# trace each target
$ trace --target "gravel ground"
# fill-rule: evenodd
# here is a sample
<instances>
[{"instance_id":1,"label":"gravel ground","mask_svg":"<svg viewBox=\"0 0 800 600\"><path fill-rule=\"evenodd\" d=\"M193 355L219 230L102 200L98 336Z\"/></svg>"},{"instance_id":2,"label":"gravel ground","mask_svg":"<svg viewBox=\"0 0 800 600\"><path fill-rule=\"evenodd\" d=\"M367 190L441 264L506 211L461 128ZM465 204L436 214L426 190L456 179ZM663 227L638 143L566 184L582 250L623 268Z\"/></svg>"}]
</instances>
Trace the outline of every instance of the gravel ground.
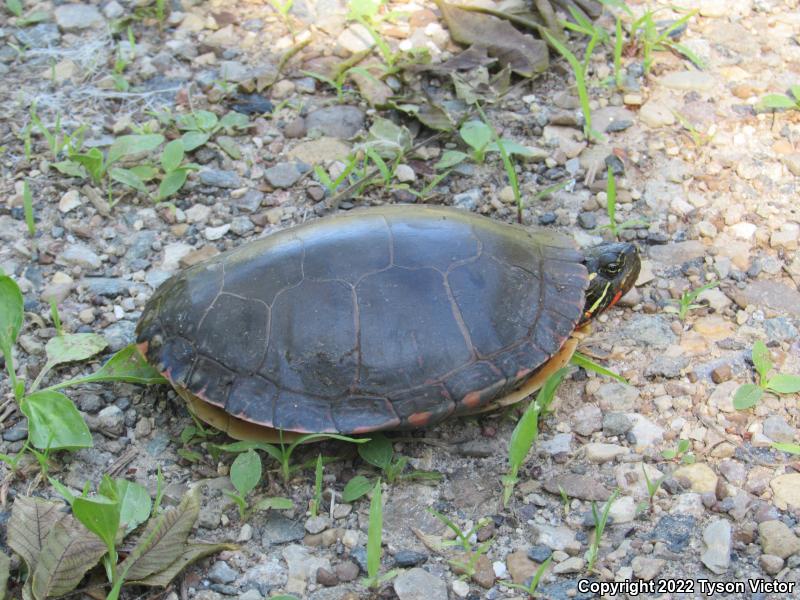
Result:
<instances>
[{"instance_id":1,"label":"gravel ground","mask_svg":"<svg viewBox=\"0 0 800 600\"><path fill-rule=\"evenodd\" d=\"M605 165L618 169L617 221L642 220L619 235L639 243L645 261L636 288L602 317L583 351L627 378L628 385L579 370L562 385L508 508L502 508L500 483L516 412L463 419L397 439L395 448L415 468L441 472L439 483L404 481L384 486L384 569L400 566L403 572L376 594L383 599L522 598L507 582L525 583L549 555L554 559L539 589L546 598L600 598L578 590L594 530L590 501L604 501L618 487L593 580L600 582L694 580L693 592L671 588L638 597L701 598L704 584L756 581L800 583L800 462L772 448L772 442L798 443L798 394L766 395L752 410L735 410L731 399L739 385L755 380L750 350L761 339L780 373L800 373L800 204L800 110L759 112L759 99L800 83L800 15L796 1L699 0L697 13L675 37L707 63L702 71L674 52L656 52L648 75L633 47L624 51L622 88L600 84L614 74L610 47L599 46L588 64L593 127L604 133L604 141L587 143L572 77L563 59L488 106L488 117L500 133L536 150L519 168L524 224L557 227L587 246L609 238ZM144 3L113 0L100 3L37 2L47 20L24 28L6 12L0 21L2 188L0 200L0 267L20 283L29 317L15 353L21 375L31 380L44 364L44 345L54 334L46 298L56 297L66 331L102 333L113 352L128 344L146 299L170 273L249 240L335 210L310 168L318 164L333 175L379 115L401 119L400 113L371 109L353 89L339 104L332 89L301 71L324 72L371 43L364 31L346 21L341 0L295 1L288 27L268 3L177 0L161 28L152 15L131 21L135 48L108 27ZM258 493L293 498L295 510L258 512L243 524L228 496L230 455L215 460L206 441L185 446L179 434L191 421L180 399L168 387L85 386L69 392L93 431L95 448L56 456L52 474L77 491L107 471L142 483L155 493L157 467L165 473L167 503L176 503L195 480L207 479L196 538L237 543L240 548L197 563L163 591L132 587L125 598L262 599L284 592L315 600L374 597L362 586L369 502L340 503L341 488L356 474L376 475L349 446L330 443L300 451L304 460L323 452L343 458L325 467L323 517L308 518L314 473L302 471L285 484L271 472ZM52 127L59 113L65 132L86 125L86 147L106 148L117 136L158 128L155 112L207 109L222 115L232 107L252 114L247 132L219 133L191 156L199 166L179 193L159 204L116 183L110 209L103 190L57 172L44 138L34 131L29 159L22 142L34 100L41 120ZM457 206L505 221L515 221L518 211L498 157L481 164L466 162L435 187L425 202ZM391 7L409 13L379 26L391 45L426 46L436 64L459 52L432 2L393 3ZM477 538L492 541L471 580L458 574L434 545L447 531L425 509L431 506L466 529L488 517ZM443 136L419 147L397 171L397 179L418 191L431 179L438 156L457 139ZM26 421L7 400L0 409L0 454L18 453L27 434ZM14 479L2 464L1 524L18 494L57 495L32 477ZM338 210L372 204L416 201L406 188L377 186L339 203ZM682 321L675 310L682 293L717 280ZM407 89L453 95L445 80L420 74ZM27 179L33 193L37 234L28 238L21 189ZM653 480L665 477L650 509L636 510L648 496L642 469ZM800 593L749 592L712 595L734 598L800 598ZM121 92L111 75L119 51L128 59L121 74L131 87ZM662 457L686 439L695 463ZM280 58L308 36L310 40L278 73ZM431 133L412 120L402 119L418 140ZM96 364L61 368L59 376L90 372ZM540 190L565 181L565 187L541 199L531 199ZM662 2L657 20L679 17ZM0 381L0 398L12 399L6 379ZM613 32L614 19L606 14L597 23Z\"/></svg>"}]
</instances>

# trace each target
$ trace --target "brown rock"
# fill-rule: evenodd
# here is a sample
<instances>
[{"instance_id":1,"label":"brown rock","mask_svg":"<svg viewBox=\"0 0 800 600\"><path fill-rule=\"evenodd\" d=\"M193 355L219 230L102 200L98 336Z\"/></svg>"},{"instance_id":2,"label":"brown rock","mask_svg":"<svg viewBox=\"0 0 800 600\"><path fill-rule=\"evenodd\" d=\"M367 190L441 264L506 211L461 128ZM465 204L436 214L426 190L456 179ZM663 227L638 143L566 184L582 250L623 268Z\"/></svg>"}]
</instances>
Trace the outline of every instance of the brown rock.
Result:
<instances>
[{"instance_id":1,"label":"brown rock","mask_svg":"<svg viewBox=\"0 0 800 600\"><path fill-rule=\"evenodd\" d=\"M495 575L492 563L488 557L485 554L480 556L475 566L475 572L472 576L472 580L477 584L485 589L489 589L494 585L495 579Z\"/></svg>"},{"instance_id":2,"label":"brown rock","mask_svg":"<svg viewBox=\"0 0 800 600\"><path fill-rule=\"evenodd\" d=\"M359 576L359 568L353 561L346 561L336 565L334 568L334 572L338 578L340 582L348 582L353 581Z\"/></svg>"},{"instance_id":3,"label":"brown rock","mask_svg":"<svg viewBox=\"0 0 800 600\"><path fill-rule=\"evenodd\" d=\"M179 262L181 267L187 268L211 258L219 254L219 250L213 245L209 244L204 246L198 250L192 252L181 258Z\"/></svg>"},{"instance_id":4,"label":"brown rock","mask_svg":"<svg viewBox=\"0 0 800 600\"><path fill-rule=\"evenodd\" d=\"M713 382L717 384L722 383L731 379L732 375L732 370L730 365L726 364L719 366L712 371L711 376Z\"/></svg>"},{"instance_id":5,"label":"brown rock","mask_svg":"<svg viewBox=\"0 0 800 600\"><path fill-rule=\"evenodd\" d=\"M778 556L783 559L785 559L795 553L800 551L800 541L788 526L781 521L775 520L761 522L758 527L760 541L763 554L768 554Z\"/></svg>"},{"instance_id":6,"label":"brown rock","mask_svg":"<svg viewBox=\"0 0 800 600\"><path fill-rule=\"evenodd\" d=\"M334 573L323 567L317 568L316 577L316 582L327 587L332 587L338 585L339 581L338 577Z\"/></svg>"},{"instance_id":7,"label":"brown rock","mask_svg":"<svg viewBox=\"0 0 800 600\"><path fill-rule=\"evenodd\" d=\"M561 496L561 488L571 498L577 498L585 500L604 501L608 499L611 495L611 491L594 478L581 475L571 474L565 474L548 480L544 485L544 489L549 492L556 495Z\"/></svg>"},{"instance_id":8,"label":"brown rock","mask_svg":"<svg viewBox=\"0 0 800 600\"><path fill-rule=\"evenodd\" d=\"M536 573L539 565L528 557L526 551L517 551L507 555L506 560L506 566L514 582L518 584L523 584Z\"/></svg>"},{"instance_id":9,"label":"brown rock","mask_svg":"<svg viewBox=\"0 0 800 600\"><path fill-rule=\"evenodd\" d=\"M744 289L732 289L733 300L743 309L752 304L764 308L768 308L780 313L785 313L794 317L800 317L800 292L781 283L767 280L758 280L750 282Z\"/></svg>"}]
</instances>

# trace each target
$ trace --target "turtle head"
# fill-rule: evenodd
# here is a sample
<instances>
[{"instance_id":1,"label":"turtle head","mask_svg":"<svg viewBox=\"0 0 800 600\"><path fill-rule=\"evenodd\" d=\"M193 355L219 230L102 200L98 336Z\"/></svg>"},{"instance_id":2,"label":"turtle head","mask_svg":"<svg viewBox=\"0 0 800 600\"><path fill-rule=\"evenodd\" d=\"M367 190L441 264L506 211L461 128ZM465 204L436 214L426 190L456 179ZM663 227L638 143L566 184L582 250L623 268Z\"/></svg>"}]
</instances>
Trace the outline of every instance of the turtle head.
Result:
<instances>
[{"instance_id":1,"label":"turtle head","mask_svg":"<svg viewBox=\"0 0 800 600\"><path fill-rule=\"evenodd\" d=\"M604 243L584 251L585 259L584 263L587 269L590 282L586 294L586 302L581 323L585 322L613 305L632 288L638 277L641 263L638 250L635 244L629 243Z\"/></svg>"}]
</instances>

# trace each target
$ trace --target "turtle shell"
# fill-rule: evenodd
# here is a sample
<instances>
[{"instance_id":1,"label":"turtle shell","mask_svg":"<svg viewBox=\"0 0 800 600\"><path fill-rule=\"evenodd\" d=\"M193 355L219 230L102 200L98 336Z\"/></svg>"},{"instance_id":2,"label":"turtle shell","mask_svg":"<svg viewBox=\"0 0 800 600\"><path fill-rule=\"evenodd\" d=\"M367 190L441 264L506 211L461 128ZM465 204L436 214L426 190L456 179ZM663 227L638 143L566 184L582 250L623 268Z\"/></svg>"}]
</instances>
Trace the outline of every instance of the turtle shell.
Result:
<instances>
[{"instance_id":1,"label":"turtle shell","mask_svg":"<svg viewBox=\"0 0 800 600\"><path fill-rule=\"evenodd\" d=\"M218 407L216 413L261 426L287 431L355 433L430 425L452 415L479 412L493 406L536 376L572 335L584 309L588 273L570 239L552 231L531 231L454 209L397 206L367 209L318 220L264 237L183 271L162 284L146 306L136 330L140 350L184 396Z\"/></svg>"}]
</instances>

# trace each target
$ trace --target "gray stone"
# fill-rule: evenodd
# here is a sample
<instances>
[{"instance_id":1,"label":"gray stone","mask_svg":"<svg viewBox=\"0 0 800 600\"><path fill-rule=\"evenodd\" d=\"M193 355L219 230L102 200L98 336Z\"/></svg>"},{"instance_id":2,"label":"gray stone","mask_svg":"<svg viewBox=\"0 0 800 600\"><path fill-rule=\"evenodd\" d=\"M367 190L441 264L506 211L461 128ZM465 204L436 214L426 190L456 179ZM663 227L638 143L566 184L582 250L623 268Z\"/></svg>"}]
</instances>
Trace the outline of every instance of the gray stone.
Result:
<instances>
[{"instance_id":1,"label":"gray stone","mask_svg":"<svg viewBox=\"0 0 800 600\"><path fill-rule=\"evenodd\" d=\"M125 260L132 261L139 259L145 259L151 254L153 244L157 239L158 235L156 231L147 230L143 230L135 233L128 249L125 255Z\"/></svg>"},{"instance_id":2,"label":"gray stone","mask_svg":"<svg viewBox=\"0 0 800 600\"><path fill-rule=\"evenodd\" d=\"M585 404L579 408L572 414L571 419L572 429L578 434L584 436L588 436L601 429L602 423L602 413L599 407L594 404Z\"/></svg>"},{"instance_id":3,"label":"gray stone","mask_svg":"<svg viewBox=\"0 0 800 600\"><path fill-rule=\"evenodd\" d=\"M553 551L575 551L575 549L580 549L580 543L576 538L576 532L568 527L564 526L556 526L541 524L535 524L533 528L535 536L535 543L540 547L548 548Z\"/></svg>"},{"instance_id":4,"label":"gray stone","mask_svg":"<svg viewBox=\"0 0 800 600\"><path fill-rule=\"evenodd\" d=\"M645 370L645 376L649 378L660 377L671 379L677 378L681 376L683 371L689 363L688 357L684 356L673 357L660 354L653 358L649 363Z\"/></svg>"},{"instance_id":5,"label":"gray stone","mask_svg":"<svg viewBox=\"0 0 800 600\"><path fill-rule=\"evenodd\" d=\"M603 463L613 460L619 456L630 453L630 449L616 444L598 443L589 443L584 446L585 457L589 462L598 463Z\"/></svg>"},{"instance_id":6,"label":"gray stone","mask_svg":"<svg viewBox=\"0 0 800 600\"><path fill-rule=\"evenodd\" d=\"M95 270L100 268L102 263L99 257L90 247L85 244L79 243L74 243L66 246L58 257L59 262L69 265L76 265L89 270Z\"/></svg>"},{"instance_id":7,"label":"gray stone","mask_svg":"<svg viewBox=\"0 0 800 600\"><path fill-rule=\"evenodd\" d=\"M205 238L210 241L215 241L223 238L227 234L231 227L231 224L226 224L216 227L206 227L203 232Z\"/></svg>"},{"instance_id":8,"label":"gray stone","mask_svg":"<svg viewBox=\"0 0 800 600\"><path fill-rule=\"evenodd\" d=\"M92 28L102 25L105 22L103 17L95 6L88 4L64 4L55 8L54 15L56 22L60 29L64 31L73 31Z\"/></svg>"},{"instance_id":9,"label":"gray stone","mask_svg":"<svg viewBox=\"0 0 800 600\"><path fill-rule=\"evenodd\" d=\"M601 384L594 396L597 398L600 408L605 411L626 412L635 411L639 397L639 392L637 388L626 384L615 382Z\"/></svg>"},{"instance_id":10,"label":"gray stone","mask_svg":"<svg viewBox=\"0 0 800 600\"><path fill-rule=\"evenodd\" d=\"M794 442L796 434L796 429L788 424L783 417L777 415L773 415L765 418L763 425L763 433L772 440L776 442L790 443Z\"/></svg>"},{"instance_id":11,"label":"gray stone","mask_svg":"<svg viewBox=\"0 0 800 600\"><path fill-rule=\"evenodd\" d=\"M640 120L646 125L651 128L656 128L671 125L675 123L675 117L671 109L663 103L656 100L650 100L640 107L638 115Z\"/></svg>"},{"instance_id":12,"label":"gray stone","mask_svg":"<svg viewBox=\"0 0 800 600\"><path fill-rule=\"evenodd\" d=\"M124 413L117 405L111 405L102 409L98 414L98 425L101 430L117 435L121 435L124 430Z\"/></svg>"},{"instance_id":13,"label":"gray stone","mask_svg":"<svg viewBox=\"0 0 800 600\"><path fill-rule=\"evenodd\" d=\"M725 519L718 519L708 524L704 529L703 534L703 540L705 548L701 555L701 559L703 563L708 569L717 574L725 573L729 569L731 557L732 530L730 522Z\"/></svg>"},{"instance_id":14,"label":"gray stone","mask_svg":"<svg viewBox=\"0 0 800 600\"><path fill-rule=\"evenodd\" d=\"M116 19L124 15L125 10L116 0L112 0L103 7L102 11L105 17L109 19Z\"/></svg>"},{"instance_id":15,"label":"gray stone","mask_svg":"<svg viewBox=\"0 0 800 600\"><path fill-rule=\"evenodd\" d=\"M764 328L768 338L771 341L787 341L797 339L799 334L797 329L790 320L785 317L778 317L764 320Z\"/></svg>"},{"instance_id":16,"label":"gray stone","mask_svg":"<svg viewBox=\"0 0 800 600\"><path fill-rule=\"evenodd\" d=\"M225 81L237 83L241 83L246 81L252 77L252 72L249 67L237 61L222 61L220 64L220 77Z\"/></svg>"},{"instance_id":17,"label":"gray stone","mask_svg":"<svg viewBox=\"0 0 800 600\"><path fill-rule=\"evenodd\" d=\"M306 127L309 133L316 131L324 135L344 139L349 139L356 135L364 126L364 113L356 107L343 105L319 109L310 113L306 118Z\"/></svg>"},{"instance_id":18,"label":"gray stone","mask_svg":"<svg viewBox=\"0 0 800 600\"><path fill-rule=\"evenodd\" d=\"M673 89L686 91L709 92L714 86L714 80L711 74L705 71L681 71L668 73L660 78L659 83L664 86Z\"/></svg>"},{"instance_id":19,"label":"gray stone","mask_svg":"<svg viewBox=\"0 0 800 600\"><path fill-rule=\"evenodd\" d=\"M661 350L665 349L670 345L675 342L676 338L670 327L668 320L660 315L636 315L631 319L618 331L620 338L635 342L639 345L652 349Z\"/></svg>"},{"instance_id":20,"label":"gray stone","mask_svg":"<svg viewBox=\"0 0 800 600\"><path fill-rule=\"evenodd\" d=\"M596 217L594 213L588 212L583 212L578 214L578 224L584 229L594 229L597 225L597 221Z\"/></svg>"},{"instance_id":21,"label":"gray stone","mask_svg":"<svg viewBox=\"0 0 800 600\"><path fill-rule=\"evenodd\" d=\"M225 584L233 582L237 579L238 573L228 565L228 563L224 561L216 561L208 572L208 577L212 582Z\"/></svg>"},{"instance_id":22,"label":"gray stone","mask_svg":"<svg viewBox=\"0 0 800 600\"><path fill-rule=\"evenodd\" d=\"M232 203L240 210L247 213L255 213L260 207L264 198L264 193L258 190L250 189L240 197L233 199Z\"/></svg>"},{"instance_id":23,"label":"gray stone","mask_svg":"<svg viewBox=\"0 0 800 600\"><path fill-rule=\"evenodd\" d=\"M800 540L784 522L777 520L763 521L758 525L759 539L763 553L778 556L784 559L800 551Z\"/></svg>"},{"instance_id":24,"label":"gray stone","mask_svg":"<svg viewBox=\"0 0 800 600\"><path fill-rule=\"evenodd\" d=\"M394 581L393 585L395 592L400 600L448 600L448 592L446 584L444 580L431 574L419 567L415 567L399 575Z\"/></svg>"},{"instance_id":25,"label":"gray stone","mask_svg":"<svg viewBox=\"0 0 800 600\"><path fill-rule=\"evenodd\" d=\"M540 438L537 444L538 449L550 455L565 454L569 454L571 451L572 433L563 433L561 434L557 434L550 439L545 440Z\"/></svg>"},{"instance_id":26,"label":"gray stone","mask_svg":"<svg viewBox=\"0 0 800 600\"><path fill-rule=\"evenodd\" d=\"M327 516L321 515L318 515L310 518L305 523L305 529L311 534L318 534L330 527L330 520Z\"/></svg>"},{"instance_id":27,"label":"gray stone","mask_svg":"<svg viewBox=\"0 0 800 600\"><path fill-rule=\"evenodd\" d=\"M652 558L641 556L637 556L632 559L631 566L633 570L633 574L636 578L648 581L655 579L661 572L666 562L664 559Z\"/></svg>"},{"instance_id":28,"label":"gray stone","mask_svg":"<svg viewBox=\"0 0 800 600\"><path fill-rule=\"evenodd\" d=\"M428 559L428 555L424 553L411 550L399 550L394 556L395 566L402 568L414 567L425 563Z\"/></svg>"},{"instance_id":29,"label":"gray stone","mask_svg":"<svg viewBox=\"0 0 800 600\"><path fill-rule=\"evenodd\" d=\"M585 563L584 559L577 556L573 556L555 565L551 571L555 574L564 574L577 573L583 570Z\"/></svg>"},{"instance_id":30,"label":"gray stone","mask_svg":"<svg viewBox=\"0 0 800 600\"><path fill-rule=\"evenodd\" d=\"M134 342L135 338L135 323L127 320L123 320L112 324L105 328L102 333L108 344L110 350L115 352Z\"/></svg>"},{"instance_id":31,"label":"gray stone","mask_svg":"<svg viewBox=\"0 0 800 600\"><path fill-rule=\"evenodd\" d=\"M482 198L483 193L480 189L474 188L458 194L453 197L453 206L462 209L470 211L474 211L477 209L481 196Z\"/></svg>"},{"instance_id":32,"label":"gray stone","mask_svg":"<svg viewBox=\"0 0 800 600\"><path fill-rule=\"evenodd\" d=\"M247 235L253 231L255 227L250 218L245 216L240 216L233 219L230 224L230 230L235 234L242 237Z\"/></svg>"},{"instance_id":33,"label":"gray stone","mask_svg":"<svg viewBox=\"0 0 800 600\"><path fill-rule=\"evenodd\" d=\"M112 298L120 295L127 294L132 285L132 282L119 278L93 277L82 279L82 283L90 294Z\"/></svg>"},{"instance_id":34,"label":"gray stone","mask_svg":"<svg viewBox=\"0 0 800 600\"><path fill-rule=\"evenodd\" d=\"M17 29L14 34L18 42L24 46L31 49L39 49L57 46L60 41L61 35L56 24L51 22L43 22L30 27Z\"/></svg>"},{"instance_id":35,"label":"gray stone","mask_svg":"<svg viewBox=\"0 0 800 600\"><path fill-rule=\"evenodd\" d=\"M623 435L627 433L632 428L633 424L631 420L624 414L619 412L609 412L604 415L602 424L604 436L605 435L609 437Z\"/></svg>"},{"instance_id":36,"label":"gray stone","mask_svg":"<svg viewBox=\"0 0 800 600\"><path fill-rule=\"evenodd\" d=\"M288 570L287 592L302 594L305 590L306 582L316 582L316 573L321 568L331 571L330 561L326 558L321 558L313 555L308 548L295 544L291 544L282 550L282 555L287 564Z\"/></svg>"},{"instance_id":37,"label":"gray stone","mask_svg":"<svg viewBox=\"0 0 800 600\"><path fill-rule=\"evenodd\" d=\"M560 496L562 489L571 498L577 498L585 500L604 501L610 497L611 493L596 477L567 473L552 478L545 482L544 489L553 494Z\"/></svg>"},{"instance_id":38,"label":"gray stone","mask_svg":"<svg viewBox=\"0 0 800 600\"><path fill-rule=\"evenodd\" d=\"M294 541L302 540L305 534L304 526L302 522L292 520L279 513L269 512L265 521L262 536L262 546L268 546L282 544Z\"/></svg>"},{"instance_id":39,"label":"gray stone","mask_svg":"<svg viewBox=\"0 0 800 600\"><path fill-rule=\"evenodd\" d=\"M800 319L800 292L776 281L766 280L756 280L748 283L744 289L735 288L730 291L734 300L741 308L746 308L751 305L771 309L779 313L784 313Z\"/></svg>"},{"instance_id":40,"label":"gray stone","mask_svg":"<svg viewBox=\"0 0 800 600\"><path fill-rule=\"evenodd\" d=\"M637 449L643 449L663 439L664 429L655 423L640 414L630 413L626 416L634 423L629 433L633 435L636 441L636 445Z\"/></svg>"},{"instance_id":41,"label":"gray stone","mask_svg":"<svg viewBox=\"0 0 800 600\"><path fill-rule=\"evenodd\" d=\"M21 419L12 426L2 431L2 436L5 441L10 442L15 442L23 440L27 438L28 434L27 419Z\"/></svg>"},{"instance_id":42,"label":"gray stone","mask_svg":"<svg viewBox=\"0 0 800 600\"><path fill-rule=\"evenodd\" d=\"M241 181L239 175L233 171L229 171L213 169L207 169L200 171L199 176L201 182L205 185L213 187L234 189L241 186Z\"/></svg>"},{"instance_id":43,"label":"gray stone","mask_svg":"<svg viewBox=\"0 0 800 600\"><path fill-rule=\"evenodd\" d=\"M764 554L759 557L759 565L768 575L775 575L783 569L784 561L781 557L774 555Z\"/></svg>"},{"instance_id":44,"label":"gray stone","mask_svg":"<svg viewBox=\"0 0 800 600\"><path fill-rule=\"evenodd\" d=\"M680 553L686 549L690 541L696 526L696 518L689 515L667 515L660 519L651 533L650 538L654 541L663 541L671 552Z\"/></svg>"},{"instance_id":45,"label":"gray stone","mask_svg":"<svg viewBox=\"0 0 800 600\"><path fill-rule=\"evenodd\" d=\"M706 250L705 246L701 242L694 240L669 244L651 246L649 250L650 258L655 262L660 263L664 266L679 266L688 261L696 259L705 256Z\"/></svg>"},{"instance_id":46,"label":"gray stone","mask_svg":"<svg viewBox=\"0 0 800 600\"><path fill-rule=\"evenodd\" d=\"M289 188L297 182L303 174L304 170L301 167L301 163L289 162L281 162L265 170L264 176L271 186L278 188Z\"/></svg>"}]
</instances>

